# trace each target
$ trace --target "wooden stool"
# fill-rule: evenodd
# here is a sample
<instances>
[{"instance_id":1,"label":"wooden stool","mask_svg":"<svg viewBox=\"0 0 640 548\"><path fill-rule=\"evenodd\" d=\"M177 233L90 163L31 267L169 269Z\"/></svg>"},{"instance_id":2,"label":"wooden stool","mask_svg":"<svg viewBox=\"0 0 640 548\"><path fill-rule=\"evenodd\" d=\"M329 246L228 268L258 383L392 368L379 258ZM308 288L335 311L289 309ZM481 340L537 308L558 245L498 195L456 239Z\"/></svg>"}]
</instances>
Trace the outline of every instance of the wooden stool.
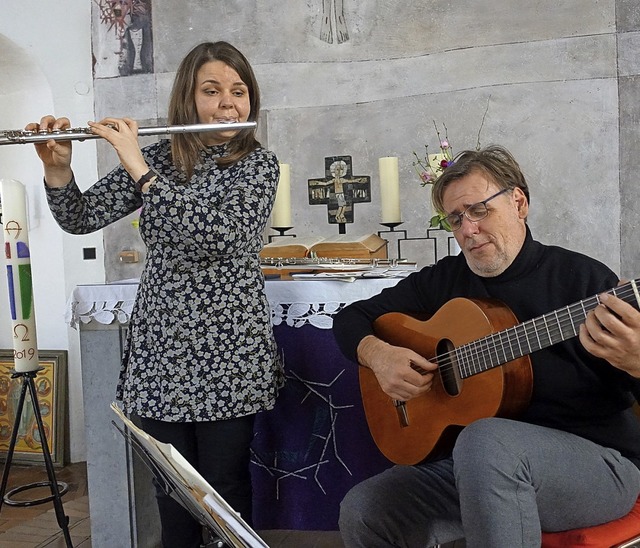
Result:
<instances>
[{"instance_id":1,"label":"wooden stool","mask_svg":"<svg viewBox=\"0 0 640 548\"><path fill-rule=\"evenodd\" d=\"M542 548L576 548L580 547L601 548L630 548L634 546L640 547L640 496L630 513L619 519L596 526L560 532L542 534Z\"/></svg>"}]
</instances>

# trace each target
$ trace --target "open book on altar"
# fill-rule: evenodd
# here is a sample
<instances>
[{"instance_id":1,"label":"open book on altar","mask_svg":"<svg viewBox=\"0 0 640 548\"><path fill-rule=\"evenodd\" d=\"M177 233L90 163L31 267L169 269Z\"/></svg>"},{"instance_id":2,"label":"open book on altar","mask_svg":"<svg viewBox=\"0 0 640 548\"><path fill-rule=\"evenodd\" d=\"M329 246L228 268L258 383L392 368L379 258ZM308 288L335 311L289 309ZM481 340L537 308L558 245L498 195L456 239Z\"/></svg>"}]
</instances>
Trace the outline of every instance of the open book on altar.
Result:
<instances>
[{"instance_id":1,"label":"open book on altar","mask_svg":"<svg viewBox=\"0 0 640 548\"><path fill-rule=\"evenodd\" d=\"M267 544L251 528L172 445L160 442L133 424L116 404L112 403L111 408L122 421L128 430L124 437L147 463L161 484L166 484L174 491L170 494L188 510L193 516L213 533L234 548L268 548Z\"/></svg>"},{"instance_id":2,"label":"open book on altar","mask_svg":"<svg viewBox=\"0 0 640 548\"><path fill-rule=\"evenodd\" d=\"M387 258L387 241L375 234L366 234L361 236L339 235L331 237L305 237L285 238L266 244L260 254L261 258L303 258L312 256L326 258L359 258L364 259Z\"/></svg>"}]
</instances>

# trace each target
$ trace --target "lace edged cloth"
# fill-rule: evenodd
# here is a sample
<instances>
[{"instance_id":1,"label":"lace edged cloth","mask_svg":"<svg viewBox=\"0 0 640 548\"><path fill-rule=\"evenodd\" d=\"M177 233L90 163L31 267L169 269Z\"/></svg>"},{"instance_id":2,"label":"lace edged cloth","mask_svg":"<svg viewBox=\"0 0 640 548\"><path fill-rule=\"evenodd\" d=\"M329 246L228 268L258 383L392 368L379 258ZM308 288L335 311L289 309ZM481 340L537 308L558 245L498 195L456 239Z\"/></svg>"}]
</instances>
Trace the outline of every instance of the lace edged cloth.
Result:
<instances>
[{"instance_id":1,"label":"lace edged cloth","mask_svg":"<svg viewBox=\"0 0 640 548\"><path fill-rule=\"evenodd\" d=\"M396 284L398 279L365 279L349 283L340 281L266 281L266 291L270 306L273 326L284 325L296 328L309 324L319 329L331 329L334 315L351 302L367 298L378 293L383 289ZM121 283L77 286L69 298L65 313L65 320L68 325L74 328L94 321L104 325L128 323L134 305L137 286L136 281L126 281Z\"/></svg>"}]
</instances>

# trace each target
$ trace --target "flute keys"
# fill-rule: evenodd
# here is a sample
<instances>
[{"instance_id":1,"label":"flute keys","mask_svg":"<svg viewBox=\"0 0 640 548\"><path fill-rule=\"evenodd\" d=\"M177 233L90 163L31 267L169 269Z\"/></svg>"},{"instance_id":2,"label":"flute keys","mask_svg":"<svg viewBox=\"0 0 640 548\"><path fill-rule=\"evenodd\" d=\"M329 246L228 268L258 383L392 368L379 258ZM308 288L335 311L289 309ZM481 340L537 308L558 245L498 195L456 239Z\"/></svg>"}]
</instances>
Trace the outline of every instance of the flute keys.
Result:
<instances>
[{"instance_id":1,"label":"flute keys","mask_svg":"<svg viewBox=\"0 0 640 548\"><path fill-rule=\"evenodd\" d=\"M5 139L7 143L15 142L19 142L21 138L27 134L31 136L36 133L32 131L16 130L8 130L0 133L0 138Z\"/></svg>"},{"instance_id":2,"label":"flute keys","mask_svg":"<svg viewBox=\"0 0 640 548\"><path fill-rule=\"evenodd\" d=\"M77 127L75 128L67 128L63 129L59 128L51 129L41 129L36 132L28 130L18 130L7 132L5 133L9 134L14 134L21 137L29 137L35 135L67 135L88 134L92 134L91 127Z\"/></svg>"}]
</instances>

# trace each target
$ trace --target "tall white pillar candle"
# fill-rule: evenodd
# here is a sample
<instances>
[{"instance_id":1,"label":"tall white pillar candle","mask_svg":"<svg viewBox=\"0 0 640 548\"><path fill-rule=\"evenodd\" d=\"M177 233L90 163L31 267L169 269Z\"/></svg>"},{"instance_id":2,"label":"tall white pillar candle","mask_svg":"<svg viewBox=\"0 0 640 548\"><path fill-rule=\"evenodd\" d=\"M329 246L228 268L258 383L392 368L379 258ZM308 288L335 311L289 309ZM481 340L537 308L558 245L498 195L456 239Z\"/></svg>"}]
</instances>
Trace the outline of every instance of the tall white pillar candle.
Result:
<instances>
[{"instance_id":1,"label":"tall white pillar candle","mask_svg":"<svg viewBox=\"0 0 640 548\"><path fill-rule=\"evenodd\" d=\"M398 161L398 157L383 157L379 159L380 186L381 190L381 201L382 223L401 223Z\"/></svg>"},{"instance_id":2,"label":"tall white pillar candle","mask_svg":"<svg viewBox=\"0 0 640 548\"><path fill-rule=\"evenodd\" d=\"M290 164L280 163L280 175L274 204L272 212L272 226L281 228L292 227L291 208L290 177Z\"/></svg>"},{"instance_id":3,"label":"tall white pillar candle","mask_svg":"<svg viewBox=\"0 0 640 548\"><path fill-rule=\"evenodd\" d=\"M15 370L19 372L35 371L39 367L30 254L27 219L26 192L21 182L3 178L0 182L0 200L2 208L2 227L4 238L4 253L6 264L9 300L9 310L11 315Z\"/></svg>"}]
</instances>

